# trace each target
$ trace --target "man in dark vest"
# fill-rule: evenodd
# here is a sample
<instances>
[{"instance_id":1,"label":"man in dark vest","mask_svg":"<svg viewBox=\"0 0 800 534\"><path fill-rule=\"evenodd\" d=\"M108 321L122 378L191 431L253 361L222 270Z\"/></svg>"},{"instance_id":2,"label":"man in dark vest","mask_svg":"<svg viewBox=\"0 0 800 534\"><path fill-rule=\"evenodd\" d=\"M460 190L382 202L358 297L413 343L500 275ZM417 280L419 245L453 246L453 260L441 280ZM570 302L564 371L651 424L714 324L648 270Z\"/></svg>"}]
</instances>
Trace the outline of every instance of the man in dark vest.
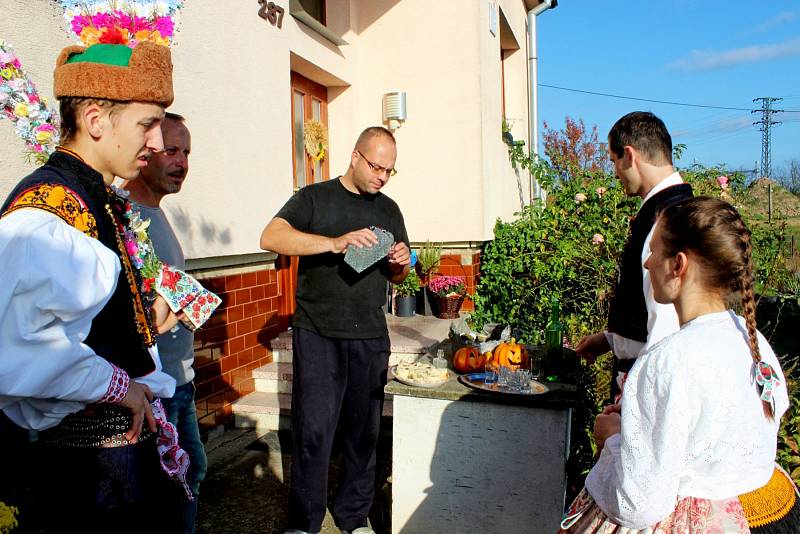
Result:
<instances>
[{"instance_id":1,"label":"man in dark vest","mask_svg":"<svg viewBox=\"0 0 800 534\"><path fill-rule=\"evenodd\" d=\"M23 529L40 520L48 524L46 532L103 532L178 531L181 513L178 485L172 484L159 455L161 406L153 397L172 397L176 382L161 370L154 334L168 330L178 321L160 297L151 304L142 293L143 276L134 258L135 239L127 218L128 204L109 187L115 178L135 179L152 154L163 149L160 123L173 99L171 55L168 48L143 40L133 48L120 44L66 47L55 62L54 91L61 107L61 144L45 165L26 177L12 191L0 210L0 347L0 435L5 446L0 446L0 497L10 480L5 474L17 467L30 477L41 468L39 512L19 517ZM33 446L24 446L30 429L38 432L38 447L29 464L23 460Z\"/></svg>"},{"instance_id":2,"label":"man in dark vest","mask_svg":"<svg viewBox=\"0 0 800 534\"><path fill-rule=\"evenodd\" d=\"M612 402L617 398L624 377L642 351L679 328L676 312L673 305L662 305L655 301L649 275L643 264L650 252L649 245L656 216L665 207L692 197L691 185L684 183L672 163L672 141L664 123L651 112L632 112L619 119L608 134L608 150L615 172L628 196L640 196L643 200L642 206L630 225L629 235L620 260L618 282L610 305L608 330L583 338L575 350L579 356L592 360L610 350L615 354L612 380Z\"/></svg>"}]
</instances>

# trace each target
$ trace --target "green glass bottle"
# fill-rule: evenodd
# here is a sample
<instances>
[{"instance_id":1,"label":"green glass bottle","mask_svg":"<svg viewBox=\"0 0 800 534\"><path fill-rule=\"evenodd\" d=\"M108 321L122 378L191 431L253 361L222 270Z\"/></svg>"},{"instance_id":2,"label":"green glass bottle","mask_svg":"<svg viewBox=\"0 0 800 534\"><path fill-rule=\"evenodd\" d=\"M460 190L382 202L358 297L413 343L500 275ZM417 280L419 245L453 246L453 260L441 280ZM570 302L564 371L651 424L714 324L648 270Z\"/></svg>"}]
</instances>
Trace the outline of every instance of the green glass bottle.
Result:
<instances>
[{"instance_id":1,"label":"green glass bottle","mask_svg":"<svg viewBox=\"0 0 800 534\"><path fill-rule=\"evenodd\" d=\"M553 296L551 300L551 308L550 317L545 330L545 355L543 369L543 374L546 380L551 382L559 380L559 375L561 371L563 339L564 329L563 325L560 321L560 307L558 298Z\"/></svg>"}]
</instances>

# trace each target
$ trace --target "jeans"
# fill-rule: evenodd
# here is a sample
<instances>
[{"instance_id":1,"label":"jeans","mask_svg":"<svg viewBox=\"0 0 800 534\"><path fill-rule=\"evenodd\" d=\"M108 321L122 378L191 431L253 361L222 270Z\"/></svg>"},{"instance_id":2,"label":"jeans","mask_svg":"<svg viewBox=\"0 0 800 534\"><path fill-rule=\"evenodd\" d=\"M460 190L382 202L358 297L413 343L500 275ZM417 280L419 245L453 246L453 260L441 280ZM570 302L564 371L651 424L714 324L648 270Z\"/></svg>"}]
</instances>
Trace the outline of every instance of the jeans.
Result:
<instances>
[{"instance_id":1,"label":"jeans","mask_svg":"<svg viewBox=\"0 0 800 534\"><path fill-rule=\"evenodd\" d=\"M205 479L207 468L207 460L203 443L201 439L194 401L195 387L193 381L176 388L174 396L169 399L162 399L168 421L174 425L178 433L179 446L188 453L190 464L187 474L187 482L195 498L192 502L186 504L184 512L184 527L182 531L187 534L194 534L197 515L200 482Z\"/></svg>"}]
</instances>

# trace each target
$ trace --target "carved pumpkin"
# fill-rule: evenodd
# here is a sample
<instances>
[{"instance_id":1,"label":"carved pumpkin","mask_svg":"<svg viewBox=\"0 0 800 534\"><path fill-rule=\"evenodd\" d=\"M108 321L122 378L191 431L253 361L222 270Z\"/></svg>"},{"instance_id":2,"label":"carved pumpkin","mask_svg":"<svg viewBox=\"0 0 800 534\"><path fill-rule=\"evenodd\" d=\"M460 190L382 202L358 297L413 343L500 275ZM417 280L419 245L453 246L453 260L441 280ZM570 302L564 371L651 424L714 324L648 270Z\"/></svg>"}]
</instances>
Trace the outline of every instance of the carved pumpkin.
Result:
<instances>
[{"instance_id":1,"label":"carved pumpkin","mask_svg":"<svg viewBox=\"0 0 800 534\"><path fill-rule=\"evenodd\" d=\"M456 351L453 357L453 368L460 373L466 373L482 371L485 363L485 356L481 354L477 347L466 346L461 348Z\"/></svg>"},{"instance_id":2,"label":"carved pumpkin","mask_svg":"<svg viewBox=\"0 0 800 534\"><path fill-rule=\"evenodd\" d=\"M508 367L514 370L521 368L528 368L529 360L527 349L522 345L518 344L513 337L509 342L500 343L495 349L491 360L498 365Z\"/></svg>"}]
</instances>

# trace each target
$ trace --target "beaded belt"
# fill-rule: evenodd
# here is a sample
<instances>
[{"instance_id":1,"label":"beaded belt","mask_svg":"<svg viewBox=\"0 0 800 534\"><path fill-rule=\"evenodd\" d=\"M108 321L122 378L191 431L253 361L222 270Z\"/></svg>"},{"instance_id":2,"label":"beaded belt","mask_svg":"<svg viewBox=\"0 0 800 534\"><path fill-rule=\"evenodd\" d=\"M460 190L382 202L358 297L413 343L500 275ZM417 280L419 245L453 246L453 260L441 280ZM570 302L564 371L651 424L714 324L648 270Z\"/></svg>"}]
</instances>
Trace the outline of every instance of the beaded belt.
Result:
<instances>
[{"instance_id":1,"label":"beaded belt","mask_svg":"<svg viewBox=\"0 0 800 534\"><path fill-rule=\"evenodd\" d=\"M129 410L113 404L98 404L89 406L83 410L65 417L60 424L55 427L39 432L39 438L41 442L67 447L119 447L133 444L124 437L132 425L132 417ZM139 437L137 443L156 438L156 434L150 431L146 423Z\"/></svg>"},{"instance_id":2,"label":"beaded belt","mask_svg":"<svg viewBox=\"0 0 800 534\"><path fill-rule=\"evenodd\" d=\"M748 493L738 496L750 528L754 528L773 523L783 518L794 506L797 496L794 484L782 471L776 468L769 482L764 486Z\"/></svg>"}]
</instances>

